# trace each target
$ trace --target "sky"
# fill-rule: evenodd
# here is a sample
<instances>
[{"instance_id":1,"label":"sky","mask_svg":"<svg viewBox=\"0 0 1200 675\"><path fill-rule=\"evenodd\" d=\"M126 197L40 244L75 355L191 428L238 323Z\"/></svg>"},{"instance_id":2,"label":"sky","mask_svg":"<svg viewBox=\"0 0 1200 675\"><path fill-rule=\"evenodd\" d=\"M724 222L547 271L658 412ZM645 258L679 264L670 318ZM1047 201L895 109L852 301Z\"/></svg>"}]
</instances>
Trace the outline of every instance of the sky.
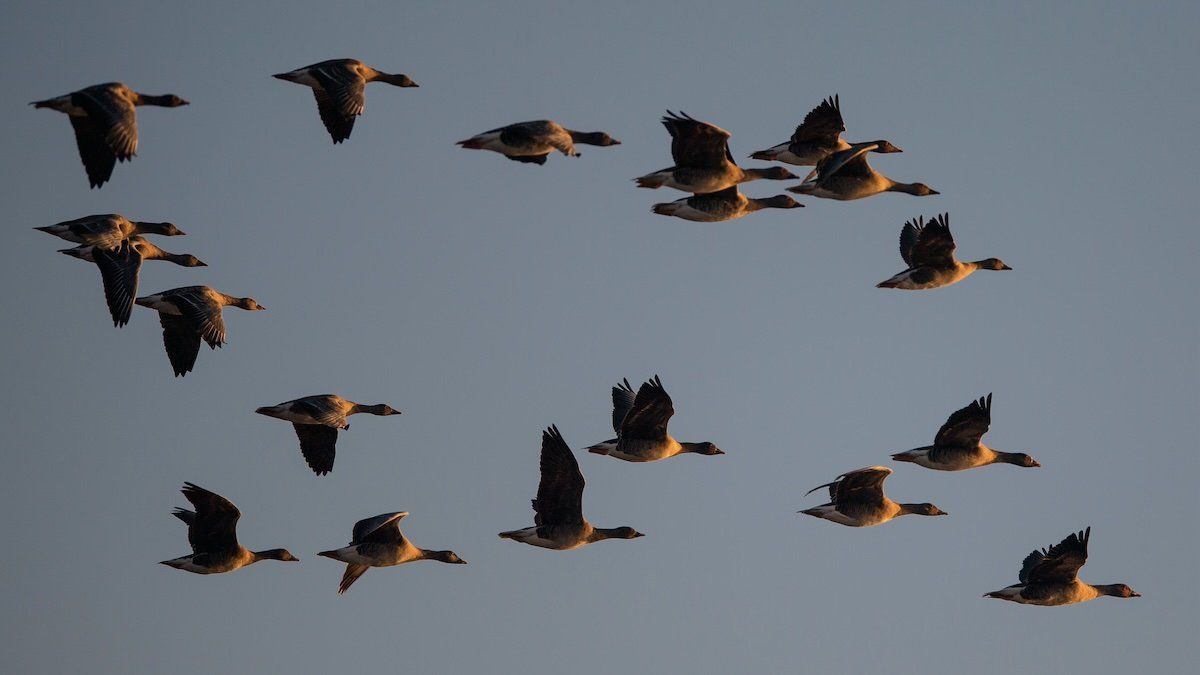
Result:
<instances>
[{"instance_id":1,"label":"sky","mask_svg":"<svg viewBox=\"0 0 1200 675\"><path fill-rule=\"evenodd\" d=\"M892 673L1183 672L1200 657L1195 525L1198 346L1195 185L1199 8L1193 3L1033 3L979 10L952 3L314 3L113 3L9 3L0 9L4 145L0 161L9 244L0 251L3 446L0 670L7 672L322 672L379 668L415 672L887 672ZM940 196L890 194L850 203L804 198L806 209L770 210L728 223L701 224L653 215L650 206L683 194L635 189L629 179L671 164L661 113L677 109L729 129L735 158L784 141L808 109L837 92L851 140L887 138L905 151L871 159L889 177L930 184ZM179 225L188 236L155 240L169 251L198 255L209 268L144 265L141 294L199 283L259 300L268 312L225 311L230 343L202 354L187 378L172 378L155 315L139 307L125 329L111 328L96 268L54 252L69 245L30 228L110 211ZM670 431L681 440L714 441L729 454L638 465L582 453L585 515L598 526L631 525L648 536L557 553L498 539L497 532L531 525L541 430L554 422L575 449L611 437L609 388L625 376L635 385L657 373L676 403ZM998 466L953 475L900 464L885 486L896 501L933 502L950 514L854 530L795 513L825 501L807 489L931 440L948 413L994 391L991 447L1033 454L1045 468ZM66 117L26 103L109 80L190 99L188 108L139 110L139 154L99 190L89 190ZM221 493L241 507L240 541L251 549L286 547L301 558L204 578L155 564L189 552L184 527L170 515L185 480ZM1056 608L1026 607L979 597L1014 582L1025 554L1092 525L1087 582L1129 584L1145 597ZM961 258L1001 257L1014 272L982 272L948 289L910 294L873 287L904 267L895 242L905 220L949 211ZM340 56L413 77L420 89L368 86L365 111L345 145L331 145L308 91L269 75ZM256 407L323 392L402 409L402 417L357 417L339 440L336 470L318 479L304 464L288 424L253 414ZM343 567L314 553L344 545L356 519L407 510L403 531L419 547L456 550L470 565L425 562L370 571L343 597L335 593ZM453 143L506 123L542 118L614 135L623 144L529 166ZM744 185L748 196L779 195L792 181Z\"/></svg>"}]
</instances>

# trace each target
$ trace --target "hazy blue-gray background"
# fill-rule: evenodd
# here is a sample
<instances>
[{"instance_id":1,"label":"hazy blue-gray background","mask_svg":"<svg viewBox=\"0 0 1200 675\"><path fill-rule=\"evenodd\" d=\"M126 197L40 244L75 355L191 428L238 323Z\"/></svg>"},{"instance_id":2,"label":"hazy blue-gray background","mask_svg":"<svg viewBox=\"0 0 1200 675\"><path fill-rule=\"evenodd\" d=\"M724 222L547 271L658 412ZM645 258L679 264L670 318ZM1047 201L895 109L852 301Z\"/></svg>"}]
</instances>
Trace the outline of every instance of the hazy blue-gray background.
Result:
<instances>
[{"instance_id":1,"label":"hazy blue-gray background","mask_svg":"<svg viewBox=\"0 0 1200 675\"><path fill-rule=\"evenodd\" d=\"M629 672L1181 672L1197 659L1196 525L1197 343L1196 4L1027 6L984 12L943 5L676 3L673 9L606 3L449 6L445 3L221 3L108 2L7 5L0 15L4 199L3 296L2 649L5 672ZM708 226L652 215L649 205L683 195L634 189L628 179L670 164L660 113L670 106L730 129L736 158L782 141L813 104L840 92L850 140L888 138L906 151L872 161L891 177L929 182L942 196L889 195L847 204L806 198L807 207ZM209 262L197 271L154 262L143 269L142 294L200 282L263 302L267 313L226 312L230 344L202 354L187 379L172 379L155 315L141 308L123 331L110 326L96 269L53 252L68 245L29 228L105 211L180 224L189 236L158 242ZM583 453L586 514L599 525L632 525L649 536L560 554L498 540L496 532L531 524L540 429L556 422L574 448L609 438L609 386L625 375L636 384L659 372L677 404L671 430L683 440L714 440L729 453L638 466ZM956 475L900 465L886 487L900 501L933 501L952 515L858 531L794 514L823 500L802 493L846 470L887 461L888 453L927 444L948 413L994 390L993 446L1034 454L1046 468L997 467ZM178 93L191 107L141 110L139 156L90 192L66 117L25 103L118 78L144 93ZM184 527L169 515L185 479L227 495L245 512L238 534L250 548L288 547L304 561L200 578L154 564L188 552ZM1146 596L1043 611L979 598L1014 581L1025 553L1093 525L1088 581L1127 582ZM949 210L963 258L1003 257L1016 271L980 274L951 289L915 294L874 289L902 267L895 240L905 219ZM414 77L421 89L368 86L366 110L346 145L331 146L309 91L269 75L343 55ZM402 408L402 418L358 418L340 440L335 473L316 479L302 461L290 425L253 415L253 408L324 391ZM345 544L355 519L402 508L415 544L459 551L468 567L423 563L370 572L343 598L334 593L343 567L313 554ZM541 117L614 134L624 145L533 166L454 147L454 141L502 124ZM794 183L757 182L745 192L767 197Z\"/></svg>"}]
</instances>

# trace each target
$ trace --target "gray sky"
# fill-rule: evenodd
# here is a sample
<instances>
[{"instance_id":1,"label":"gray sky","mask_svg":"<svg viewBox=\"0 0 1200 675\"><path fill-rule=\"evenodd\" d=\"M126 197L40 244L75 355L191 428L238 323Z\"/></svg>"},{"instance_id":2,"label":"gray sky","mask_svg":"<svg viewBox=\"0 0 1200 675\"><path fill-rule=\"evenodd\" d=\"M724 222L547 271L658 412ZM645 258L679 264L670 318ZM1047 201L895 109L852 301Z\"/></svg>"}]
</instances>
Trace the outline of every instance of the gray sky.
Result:
<instances>
[{"instance_id":1,"label":"gray sky","mask_svg":"<svg viewBox=\"0 0 1200 675\"><path fill-rule=\"evenodd\" d=\"M0 647L5 672L311 672L371 668L451 672L928 672L1181 672L1197 659L1195 504L1197 377L1195 155L1197 5L1029 5L986 12L935 4L774 3L773 7L521 4L376 3L336 13L328 3L277 3L261 8L120 2L6 5L0 12L5 151L0 158L10 236L0 271L7 327L0 340L6 468L0 475L4 552ZM888 138L906 151L872 161L894 179L930 183L942 196L887 195L849 204L804 198L807 207L708 226L652 215L650 205L682 194L635 189L629 179L670 164L663 109L682 110L731 130L735 158L780 142L820 98L839 92L850 140ZM262 301L267 313L226 312L230 344L201 353L194 374L172 379L154 313L138 308L128 328L111 328L96 269L53 252L67 245L28 228L105 211L177 223L189 236L158 241L211 264L197 271L154 262L143 269L142 294L199 283ZM585 512L598 526L632 525L649 536L557 554L497 539L496 532L531 525L540 429L556 422L573 448L609 438L609 387L624 375L636 384L658 372L677 404L671 431L682 440L713 440L730 454L634 465L584 453ZM994 390L993 447L1034 454L1045 469L998 467L952 475L899 465L886 488L899 501L933 501L952 515L855 531L794 513L822 501L802 493L846 470L887 462L889 453L927 444L948 413ZM139 156L90 192L66 117L25 103L111 80L192 100L189 108L141 110ZM238 535L249 548L287 547L302 559L206 578L154 564L188 551L184 527L169 515L185 479L229 496L244 512ZM1094 528L1085 581L1129 583L1146 597L1043 610L979 598L1013 582L1024 555L1089 524ZM949 210L962 258L1001 257L1016 269L929 293L886 292L872 286L903 268L895 241L905 219ZM344 55L415 78L421 89L368 86L366 110L347 144L332 147L308 91L269 75ZM336 471L318 479L305 467L289 425L252 414L255 407L323 391L403 409L401 418L358 418L340 440ZM314 553L345 544L357 518L408 509L403 531L420 547L455 549L469 566L421 563L369 572L344 598L335 594L341 566ZM453 147L454 141L506 123L547 117L624 141L535 167ZM745 193L767 197L794 183L757 182Z\"/></svg>"}]
</instances>

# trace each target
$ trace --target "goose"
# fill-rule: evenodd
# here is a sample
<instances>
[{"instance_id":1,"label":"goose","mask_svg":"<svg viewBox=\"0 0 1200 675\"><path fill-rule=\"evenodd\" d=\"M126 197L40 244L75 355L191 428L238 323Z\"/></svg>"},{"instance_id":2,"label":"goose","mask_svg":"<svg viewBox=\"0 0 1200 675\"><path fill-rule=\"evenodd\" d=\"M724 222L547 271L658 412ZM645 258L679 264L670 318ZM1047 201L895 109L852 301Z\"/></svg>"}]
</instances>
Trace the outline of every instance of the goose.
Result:
<instances>
[{"instance_id":1,"label":"goose","mask_svg":"<svg viewBox=\"0 0 1200 675\"><path fill-rule=\"evenodd\" d=\"M795 174L781 167L753 168L744 170L735 163L728 147L729 132L714 125L696 120L683 113L676 114L668 110L662 121L672 138L671 153L676 165L634 179L638 187L654 189L665 186L696 194L717 192L742 183L758 179L783 180L796 178Z\"/></svg>"},{"instance_id":2,"label":"goose","mask_svg":"<svg viewBox=\"0 0 1200 675\"><path fill-rule=\"evenodd\" d=\"M356 117L363 112L365 100L365 85L369 82L383 82L399 87L419 87L416 83L405 74L391 74L376 70L355 59L332 59L304 67L290 72L275 74L275 78L312 88L317 103L319 115L334 144L342 143L350 137Z\"/></svg>"},{"instance_id":3,"label":"goose","mask_svg":"<svg viewBox=\"0 0 1200 675\"><path fill-rule=\"evenodd\" d=\"M749 156L754 159L783 162L794 165L805 166L814 165L832 153L848 149L852 146L840 138L840 134L846 130L840 109L839 97L835 94L810 111L796 128L790 140L767 149L753 153ZM897 153L903 151L886 140L873 141L877 147L872 151L879 153Z\"/></svg>"},{"instance_id":4,"label":"goose","mask_svg":"<svg viewBox=\"0 0 1200 675\"><path fill-rule=\"evenodd\" d=\"M791 209L805 206L786 195L778 195L764 199L744 197L735 185L713 193L698 194L671 202L654 204L651 211L657 214L676 217L697 222L718 222L736 219L767 208Z\"/></svg>"},{"instance_id":5,"label":"goose","mask_svg":"<svg viewBox=\"0 0 1200 675\"><path fill-rule=\"evenodd\" d=\"M122 241L136 235L144 235L181 236L186 234L171 222L150 222L132 221L118 214L96 214L47 226L33 228L74 243L89 246L98 246L111 249L118 247Z\"/></svg>"},{"instance_id":6,"label":"goose","mask_svg":"<svg viewBox=\"0 0 1200 675\"><path fill-rule=\"evenodd\" d=\"M993 450L982 443L982 436L988 431L991 422L992 394L990 394L951 414L936 434L933 445L914 449L891 455L895 461L914 463L926 468L943 471L959 471L997 463L1005 463L1023 467L1041 467L1041 464L1025 453L1012 453Z\"/></svg>"},{"instance_id":7,"label":"goose","mask_svg":"<svg viewBox=\"0 0 1200 675\"><path fill-rule=\"evenodd\" d=\"M575 148L576 143L603 147L621 144L606 132L581 132L568 129L550 120L538 120L511 124L484 132L455 143L465 149L490 150L501 154L512 161L545 165L549 155L556 150L567 156L582 156Z\"/></svg>"},{"instance_id":8,"label":"goose","mask_svg":"<svg viewBox=\"0 0 1200 675\"><path fill-rule=\"evenodd\" d=\"M558 550L572 550L604 539L631 539L645 536L631 527L595 528L584 518L582 510L582 497L585 481L575 457L555 425L543 431L540 461L540 480L536 498L531 502L535 513L535 526L499 533L500 537L543 548Z\"/></svg>"},{"instance_id":9,"label":"goose","mask_svg":"<svg viewBox=\"0 0 1200 675\"><path fill-rule=\"evenodd\" d=\"M318 475L327 475L332 469L334 464L338 429L349 430L348 416L360 413L367 413L379 416L398 415L402 413L385 404L366 405L353 402L336 395L327 394L302 397L273 406L258 407L255 413L292 422L300 443L301 452L310 468Z\"/></svg>"},{"instance_id":10,"label":"goose","mask_svg":"<svg viewBox=\"0 0 1200 675\"><path fill-rule=\"evenodd\" d=\"M726 454L711 442L680 442L670 436L667 431L668 422L674 413L672 400L656 374L653 379L644 382L635 394L627 378L612 388L612 426L618 437L586 448L591 453L605 455L632 462L644 462L655 461L686 453L705 455L721 455Z\"/></svg>"},{"instance_id":11,"label":"goose","mask_svg":"<svg viewBox=\"0 0 1200 675\"><path fill-rule=\"evenodd\" d=\"M843 201L860 199L885 192L901 192L917 196L941 194L923 183L903 183L897 182L875 171L867 162L866 153L876 150L879 146L877 142L854 144L848 149L834 153L821 160L801 185L786 189L790 192Z\"/></svg>"},{"instance_id":12,"label":"goose","mask_svg":"<svg viewBox=\"0 0 1200 675\"><path fill-rule=\"evenodd\" d=\"M989 258L974 262L960 262L954 258L955 243L951 234L946 213L933 218L926 224L923 217L908 221L902 229L900 237L900 251L903 259L908 266L906 270L878 284L877 288L894 288L906 290L919 290L940 288L957 283L977 270L1012 270L1009 266L997 258Z\"/></svg>"},{"instance_id":13,"label":"goose","mask_svg":"<svg viewBox=\"0 0 1200 675\"><path fill-rule=\"evenodd\" d=\"M812 489L806 495L825 487L829 488L831 503L798 512L852 527L867 527L881 524L903 515L912 514L928 516L949 515L931 503L901 504L888 499L883 493L883 481L892 473L891 469L881 466L872 466L843 474L832 482Z\"/></svg>"},{"instance_id":14,"label":"goose","mask_svg":"<svg viewBox=\"0 0 1200 675\"><path fill-rule=\"evenodd\" d=\"M207 286L187 286L135 299L136 304L158 311L163 331L164 345L176 377L184 376L193 369L202 338L213 350L225 344L226 333L222 313L223 306L232 306L251 311L259 311L267 309L251 298L226 295Z\"/></svg>"},{"instance_id":15,"label":"goose","mask_svg":"<svg viewBox=\"0 0 1200 675\"><path fill-rule=\"evenodd\" d=\"M175 508L172 514L188 526L188 537L193 553L159 563L181 570L198 574L213 574L230 572L262 560L299 561L288 550L281 548L258 551L250 551L239 544L235 530L241 513L233 503L224 497L186 481L181 491L196 511L180 508Z\"/></svg>"},{"instance_id":16,"label":"goose","mask_svg":"<svg viewBox=\"0 0 1200 675\"><path fill-rule=\"evenodd\" d=\"M176 254L167 252L140 236L135 235L123 241L117 249L110 249L95 245L83 245L58 251L59 252L97 265L101 275L107 304L115 326L120 327L128 324L137 292L140 268L143 260L166 260L185 267L201 267L207 265L191 254Z\"/></svg>"},{"instance_id":17,"label":"goose","mask_svg":"<svg viewBox=\"0 0 1200 675\"><path fill-rule=\"evenodd\" d=\"M187 101L173 94L159 95L141 94L120 83L113 82L91 86L65 95L30 103L36 108L47 108L68 114L74 131L80 156L85 168L91 188L99 188L110 179L116 162L131 160L136 153L138 143L136 113L136 106L149 105L163 107L176 107L188 105Z\"/></svg>"},{"instance_id":18,"label":"goose","mask_svg":"<svg viewBox=\"0 0 1200 675\"><path fill-rule=\"evenodd\" d=\"M407 516L408 512L401 511L383 514L358 521L353 528L352 540L348 546L318 553L317 555L348 563L338 589L338 594L344 594L356 580L371 567L389 567L420 560L432 560L453 564L467 564L453 551L424 550L415 546L400 532L399 521Z\"/></svg>"},{"instance_id":19,"label":"goose","mask_svg":"<svg viewBox=\"0 0 1200 675\"><path fill-rule=\"evenodd\" d=\"M982 597L1000 599L1029 605L1058 606L1086 602L1102 596L1125 598L1142 597L1125 584L1092 585L1078 579L1078 572L1087 561L1090 526L1083 531L1072 534L1050 549L1034 550L1024 560L1019 575L1019 583L1000 590L987 593Z\"/></svg>"}]
</instances>

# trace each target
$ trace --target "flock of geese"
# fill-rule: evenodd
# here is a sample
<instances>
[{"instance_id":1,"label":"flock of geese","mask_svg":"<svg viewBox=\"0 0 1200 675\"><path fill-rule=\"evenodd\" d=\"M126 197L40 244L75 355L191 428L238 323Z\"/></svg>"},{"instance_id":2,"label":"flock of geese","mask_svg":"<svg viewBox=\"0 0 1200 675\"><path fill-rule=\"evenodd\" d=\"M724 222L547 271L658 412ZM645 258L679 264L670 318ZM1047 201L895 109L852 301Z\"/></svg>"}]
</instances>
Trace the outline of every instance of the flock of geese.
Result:
<instances>
[{"instance_id":1,"label":"flock of geese","mask_svg":"<svg viewBox=\"0 0 1200 675\"><path fill-rule=\"evenodd\" d=\"M184 235L175 224L133 221L117 214L91 215L38 229L78 245L60 252L98 266L109 312L117 328L130 322L134 304L157 311L165 349L175 377L192 372L203 340L213 350L225 344L224 306L256 311L266 309L252 298L231 296L204 285L192 285L138 297L138 276L144 260L165 260L187 268L206 265L193 255L166 252L145 237ZM757 180L791 180L799 177L781 166L742 169L729 150L729 131L670 110L661 120L670 136L673 165L633 179L640 188L670 187L691 196L652 206L653 213L702 222L719 222L742 217L765 208L789 209L804 206L788 195L747 198L738 186ZM787 142L750 154L753 159L814 167L791 193L835 200L854 200L893 191L919 196L940 194L925 184L897 182L870 167L868 155L902 152L888 140L850 143L840 137L845 128L837 95L809 111ZM31 104L68 114L91 188L99 188L110 180L115 164L133 159L138 145L137 106L179 107L189 103L176 95L145 95L119 83L106 83ZM534 525L500 533L499 537L542 548L569 551L604 539L630 539L644 536L632 527L596 528L583 515L582 498L585 482L576 457L555 425L543 430ZM712 442L680 442L667 433L674 405L657 375L635 390L627 379L612 388L614 438L586 447L587 452L631 462L657 461L683 454L724 455ZM173 512L187 527L192 553L162 563L196 574L226 573L262 560L297 561L287 549L247 550L237 540L236 527L241 514L231 500L188 482L181 491L193 508ZM1127 584L1092 585L1079 580L1078 572L1087 557L1090 528L1025 557L1017 583L984 596L1026 604L1065 605L1104 596L1139 597ZM382 72L350 58L326 61L274 76L312 89L320 118L335 144L346 142L364 108L365 85L376 81L407 88L419 86L407 75ZM900 251L907 268L877 285L882 288L922 290L954 285L977 270L1011 270L996 257L968 263L957 260L947 214L907 221L900 233ZM995 451L981 441L991 424L990 394L951 414L929 445L893 455L891 459L939 471L960 471L1001 463L1024 467L1041 467L1029 454ZM336 395L317 395L257 408L259 414L292 423L304 460L318 477L333 470L338 435L353 414L399 415L389 404L359 404ZM932 503L898 503L885 496L882 484L893 471L882 465L847 472L813 491L828 487L829 502L799 512L853 528L875 526L907 514L938 516L947 514ZM454 551L417 548L400 532L399 522L409 514L398 510L358 521L348 545L318 554L347 564L337 592L343 593L368 569L424 560L466 564ZM620 143L606 132L577 132L547 119L506 125L457 142L461 148L492 151L516 162L544 165L554 151L577 158L577 145L608 147Z\"/></svg>"}]
</instances>

